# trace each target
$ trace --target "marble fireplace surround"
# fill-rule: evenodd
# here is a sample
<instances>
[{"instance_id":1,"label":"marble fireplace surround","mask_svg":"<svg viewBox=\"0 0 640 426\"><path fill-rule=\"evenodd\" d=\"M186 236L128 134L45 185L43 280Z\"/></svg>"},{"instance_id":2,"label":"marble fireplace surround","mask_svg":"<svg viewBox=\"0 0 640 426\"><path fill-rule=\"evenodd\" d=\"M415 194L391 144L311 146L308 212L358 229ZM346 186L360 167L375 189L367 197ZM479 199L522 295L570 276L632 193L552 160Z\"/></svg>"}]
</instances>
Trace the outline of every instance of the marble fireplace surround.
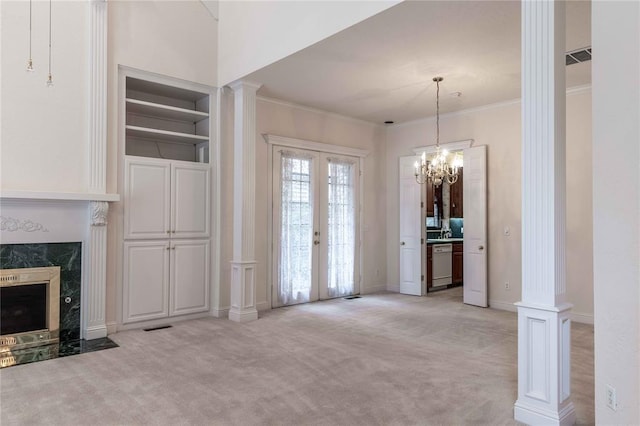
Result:
<instances>
[{"instance_id":1,"label":"marble fireplace surround","mask_svg":"<svg viewBox=\"0 0 640 426\"><path fill-rule=\"evenodd\" d=\"M106 294L106 234L108 202L119 200L118 194L78 194L74 195L55 193L9 193L3 190L0 194L1 203L0 212L0 267L4 269L37 266L60 266L63 271L68 271L73 285L66 283L66 288L73 301L68 305L61 303L63 311L70 310L66 330L70 338L80 338L88 340L105 337L107 333L105 314Z\"/></svg>"}]
</instances>

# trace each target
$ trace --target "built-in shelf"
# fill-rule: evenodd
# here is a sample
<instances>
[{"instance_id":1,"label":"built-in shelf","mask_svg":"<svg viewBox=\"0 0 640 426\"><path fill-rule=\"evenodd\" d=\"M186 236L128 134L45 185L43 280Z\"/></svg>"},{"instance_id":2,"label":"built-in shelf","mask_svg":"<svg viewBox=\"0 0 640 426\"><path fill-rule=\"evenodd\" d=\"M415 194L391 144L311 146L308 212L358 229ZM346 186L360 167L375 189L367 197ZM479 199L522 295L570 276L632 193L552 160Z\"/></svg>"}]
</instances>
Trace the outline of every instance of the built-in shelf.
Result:
<instances>
[{"instance_id":1,"label":"built-in shelf","mask_svg":"<svg viewBox=\"0 0 640 426\"><path fill-rule=\"evenodd\" d=\"M0 193L0 199L42 200L76 201L97 201L116 202L120 201L120 194L88 193L64 192L33 191L17 190L2 190Z\"/></svg>"},{"instance_id":2,"label":"built-in shelf","mask_svg":"<svg viewBox=\"0 0 640 426\"><path fill-rule=\"evenodd\" d=\"M134 137L150 139L157 141L190 144L196 144L209 141L209 137L205 136L155 129L129 125L126 125L126 135L129 137Z\"/></svg>"},{"instance_id":3,"label":"built-in shelf","mask_svg":"<svg viewBox=\"0 0 640 426\"><path fill-rule=\"evenodd\" d=\"M189 121L195 123L210 117L208 113L199 111L186 109L167 105L150 102L131 98L126 98L127 112L137 114L150 116L165 119L184 121Z\"/></svg>"}]
</instances>

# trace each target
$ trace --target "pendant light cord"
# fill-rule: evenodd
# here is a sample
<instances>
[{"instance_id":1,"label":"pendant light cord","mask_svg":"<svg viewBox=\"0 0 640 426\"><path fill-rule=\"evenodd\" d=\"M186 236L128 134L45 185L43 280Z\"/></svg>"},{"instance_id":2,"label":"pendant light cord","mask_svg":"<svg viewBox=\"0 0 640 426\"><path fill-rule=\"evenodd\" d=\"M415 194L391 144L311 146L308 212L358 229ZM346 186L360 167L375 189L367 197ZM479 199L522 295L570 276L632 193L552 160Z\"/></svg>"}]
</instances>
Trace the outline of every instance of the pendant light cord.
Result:
<instances>
[{"instance_id":1,"label":"pendant light cord","mask_svg":"<svg viewBox=\"0 0 640 426\"><path fill-rule=\"evenodd\" d=\"M29 3L29 58L31 61L32 57L32 0L30 0Z\"/></svg>"},{"instance_id":2,"label":"pendant light cord","mask_svg":"<svg viewBox=\"0 0 640 426\"><path fill-rule=\"evenodd\" d=\"M51 49L52 29L52 0L49 0L49 78L51 75Z\"/></svg>"},{"instance_id":3,"label":"pendant light cord","mask_svg":"<svg viewBox=\"0 0 640 426\"><path fill-rule=\"evenodd\" d=\"M437 88L437 104L436 117L437 137L436 142L436 146L439 147L439 80L436 80Z\"/></svg>"}]
</instances>

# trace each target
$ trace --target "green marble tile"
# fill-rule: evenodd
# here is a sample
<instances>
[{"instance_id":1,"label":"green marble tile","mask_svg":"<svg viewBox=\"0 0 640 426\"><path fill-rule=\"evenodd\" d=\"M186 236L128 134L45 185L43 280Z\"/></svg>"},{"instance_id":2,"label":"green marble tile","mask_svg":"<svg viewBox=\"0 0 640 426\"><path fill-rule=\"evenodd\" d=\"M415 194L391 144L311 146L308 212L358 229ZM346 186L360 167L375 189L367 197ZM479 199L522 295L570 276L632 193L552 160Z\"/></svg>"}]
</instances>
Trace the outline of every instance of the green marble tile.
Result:
<instances>
[{"instance_id":1,"label":"green marble tile","mask_svg":"<svg viewBox=\"0 0 640 426\"><path fill-rule=\"evenodd\" d=\"M61 270L60 309L60 342L79 339L80 335L81 276L82 268L82 244L79 242L69 243L19 244L10 244L0 245L0 269L8 269L55 266L60 266ZM71 298L67 304L66 298Z\"/></svg>"}]
</instances>

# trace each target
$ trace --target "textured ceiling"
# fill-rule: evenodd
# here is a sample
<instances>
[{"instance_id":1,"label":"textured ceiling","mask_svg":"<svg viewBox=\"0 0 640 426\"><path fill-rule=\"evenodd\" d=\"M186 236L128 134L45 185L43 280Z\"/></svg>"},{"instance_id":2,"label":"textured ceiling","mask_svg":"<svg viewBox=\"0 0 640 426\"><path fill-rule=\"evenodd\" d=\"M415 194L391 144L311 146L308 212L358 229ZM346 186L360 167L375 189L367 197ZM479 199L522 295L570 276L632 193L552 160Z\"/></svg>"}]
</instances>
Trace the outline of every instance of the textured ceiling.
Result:
<instances>
[{"instance_id":1,"label":"textured ceiling","mask_svg":"<svg viewBox=\"0 0 640 426\"><path fill-rule=\"evenodd\" d=\"M441 114L519 98L520 92L520 1L406 1L246 77L263 84L259 94L378 123L390 120L399 123L435 115L435 84L431 79L437 75L444 77L441 87ZM590 1L568 1L567 6L567 51L590 45ZM590 62L567 66L567 87L591 83ZM451 96L452 92L463 92L459 97Z\"/></svg>"}]
</instances>

